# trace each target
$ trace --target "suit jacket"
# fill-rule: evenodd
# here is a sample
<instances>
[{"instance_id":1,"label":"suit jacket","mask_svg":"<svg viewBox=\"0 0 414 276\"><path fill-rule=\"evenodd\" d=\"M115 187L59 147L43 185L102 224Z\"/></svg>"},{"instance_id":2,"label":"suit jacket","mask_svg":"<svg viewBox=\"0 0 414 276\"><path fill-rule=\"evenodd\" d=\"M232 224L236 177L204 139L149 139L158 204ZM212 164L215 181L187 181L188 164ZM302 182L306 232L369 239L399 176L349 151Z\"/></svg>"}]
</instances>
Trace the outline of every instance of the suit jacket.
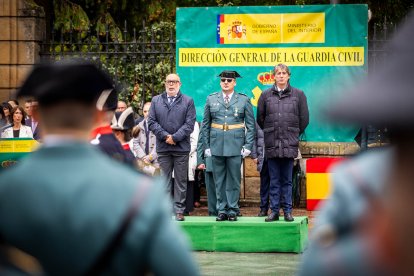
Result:
<instances>
[{"instance_id":1,"label":"suit jacket","mask_svg":"<svg viewBox=\"0 0 414 276\"><path fill-rule=\"evenodd\" d=\"M179 92L172 104L168 104L167 93L165 92L160 95L155 96L152 100L148 119L150 130L154 133L157 138L157 153L170 152L189 153L191 148L190 141L190 136L194 129L194 125L196 120L196 112L193 99ZM171 135L176 145L170 145L165 142L167 135Z\"/></svg>"},{"instance_id":2,"label":"suit jacket","mask_svg":"<svg viewBox=\"0 0 414 276\"><path fill-rule=\"evenodd\" d=\"M147 269L158 275L198 275L197 269L186 240L178 226L171 218L169 202L164 187L160 180L150 179L122 164L111 159L97 149L88 144L65 141L65 145L51 146L44 146L32 153L17 165L6 170L0 176L0 235L5 242L36 257L48 275L83 275L91 266L118 228L136 192L145 181L151 182L140 207L113 258L107 265L106 275L140 275Z\"/></svg>"},{"instance_id":3,"label":"suit jacket","mask_svg":"<svg viewBox=\"0 0 414 276\"><path fill-rule=\"evenodd\" d=\"M29 126L32 130L33 134L33 138L36 140L40 140L41 138L40 134L40 130L39 125L36 126L34 130L32 127L32 119L30 118L26 119L25 122L26 126Z\"/></svg>"},{"instance_id":4,"label":"suit jacket","mask_svg":"<svg viewBox=\"0 0 414 276\"><path fill-rule=\"evenodd\" d=\"M31 129L29 126L21 125L20 130L19 137L17 138L33 138L33 134ZM10 128L6 128L1 134L1 138L14 138L13 135L13 127L8 127Z\"/></svg>"},{"instance_id":5,"label":"suit jacket","mask_svg":"<svg viewBox=\"0 0 414 276\"><path fill-rule=\"evenodd\" d=\"M236 93L235 91L227 107L224 101L222 91L208 95L205 107L202 129L204 148L211 149L212 155L219 156L236 156L241 154L242 146L249 150L252 150L255 133L255 121L252 106L250 100L245 94ZM241 128L229 130L218 129L210 127L212 123L218 124L222 125L226 123L229 125L245 123L245 128Z\"/></svg>"},{"instance_id":6,"label":"suit jacket","mask_svg":"<svg viewBox=\"0 0 414 276\"><path fill-rule=\"evenodd\" d=\"M256 124L256 134L253 149L251 153L251 157L254 159L258 159L257 167L257 171L261 172L263 167L263 164L265 160L264 151L264 135L263 131L257 123Z\"/></svg>"}]
</instances>

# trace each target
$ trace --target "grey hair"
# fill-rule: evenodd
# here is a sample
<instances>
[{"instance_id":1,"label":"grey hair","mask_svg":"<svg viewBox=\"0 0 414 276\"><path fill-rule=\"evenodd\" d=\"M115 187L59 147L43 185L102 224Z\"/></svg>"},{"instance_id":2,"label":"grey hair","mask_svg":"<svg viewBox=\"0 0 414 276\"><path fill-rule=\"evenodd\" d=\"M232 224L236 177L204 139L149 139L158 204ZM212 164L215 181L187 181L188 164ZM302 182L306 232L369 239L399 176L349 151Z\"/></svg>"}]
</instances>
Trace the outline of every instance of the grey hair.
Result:
<instances>
[{"instance_id":1,"label":"grey hair","mask_svg":"<svg viewBox=\"0 0 414 276\"><path fill-rule=\"evenodd\" d=\"M290 77L291 73L291 72L288 66L284 64L280 63L281 64L277 64L274 68L273 73L275 75L277 70L279 69L284 70L287 72Z\"/></svg>"}]
</instances>

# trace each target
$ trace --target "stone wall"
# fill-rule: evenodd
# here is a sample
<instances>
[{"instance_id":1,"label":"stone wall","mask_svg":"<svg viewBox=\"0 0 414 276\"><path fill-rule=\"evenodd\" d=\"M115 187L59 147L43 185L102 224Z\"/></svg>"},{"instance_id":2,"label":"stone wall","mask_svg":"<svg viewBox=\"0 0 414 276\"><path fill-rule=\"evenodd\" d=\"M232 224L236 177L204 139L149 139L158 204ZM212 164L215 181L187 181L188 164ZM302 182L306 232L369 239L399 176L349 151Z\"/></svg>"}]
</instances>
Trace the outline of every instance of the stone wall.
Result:
<instances>
[{"instance_id":1,"label":"stone wall","mask_svg":"<svg viewBox=\"0 0 414 276\"><path fill-rule=\"evenodd\" d=\"M39 7L29 0L0 0L0 101L4 101L14 97L15 90L19 87L34 63L39 60L39 42L43 39L45 32L44 14L43 9Z\"/></svg>"}]
</instances>

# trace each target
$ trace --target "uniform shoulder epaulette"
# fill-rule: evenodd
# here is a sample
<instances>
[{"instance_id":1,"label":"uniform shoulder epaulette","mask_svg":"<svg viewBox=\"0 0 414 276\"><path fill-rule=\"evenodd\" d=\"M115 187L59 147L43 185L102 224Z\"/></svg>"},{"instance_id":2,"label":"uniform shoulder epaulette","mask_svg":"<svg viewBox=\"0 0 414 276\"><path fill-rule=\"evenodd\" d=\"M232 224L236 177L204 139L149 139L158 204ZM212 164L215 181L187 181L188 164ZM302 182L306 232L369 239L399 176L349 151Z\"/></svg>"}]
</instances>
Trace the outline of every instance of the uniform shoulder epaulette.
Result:
<instances>
[{"instance_id":1,"label":"uniform shoulder epaulette","mask_svg":"<svg viewBox=\"0 0 414 276\"><path fill-rule=\"evenodd\" d=\"M246 96L246 94L237 92L238 94L246 97L249 98L247 94Z\"/></svg>"},{"instance_id":2,"label":"uniform shoulder epaulette","mask_svg":"<svg viewBox=\"0 0 414 276\"><path fill-rule=\"evenodd\" d=\"M218 92L214 92L210 94L209 93L208 97L213 96L218 94Z\"/></svg>"}]
</instances>

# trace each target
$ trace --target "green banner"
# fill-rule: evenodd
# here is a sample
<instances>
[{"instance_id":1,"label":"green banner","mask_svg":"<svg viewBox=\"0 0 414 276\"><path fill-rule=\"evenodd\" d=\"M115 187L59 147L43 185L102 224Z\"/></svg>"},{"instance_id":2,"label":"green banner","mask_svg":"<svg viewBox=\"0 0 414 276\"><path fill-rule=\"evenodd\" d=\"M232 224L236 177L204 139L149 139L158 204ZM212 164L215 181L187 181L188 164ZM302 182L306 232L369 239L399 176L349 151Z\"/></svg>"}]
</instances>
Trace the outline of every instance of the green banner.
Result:
<instances>
[{"instance_id":1,"label":"green banner","mask_svg":"<svg viewBox=\"0 0 414 276\"><path fill-rule=\"evenodd\" d=\"M39 144L36 140L29 138L0 138L0 170L8 168L18 163L20 159L37 148Z\"/></svg>"},{"instance_id":2,"label":"green banner","mask_svg":"<svg viewBox=\"0 0 414 276\"><path fill-rule=\"evenodd\" d=\"M204 106L207 95L220 90L218 74L224 70L236 70L243 77L237 80L236 91L248 95L256 108L261 92L275 84L271 71L276 64L283 63L289 66L292 73L290 81L291 85L304 91L307 97L310 114L310 123L302 139L314 142L352 142L357 132L357 128L328 123L319 110L330 105L346 86L354 84L367 75L367 35L368 9L367 5L312 5L308 6L225 7L205 8L178 8L176 21L177 43L177 71L180 76L182 84L181 90L194 98L197 112L197 120L202 120Z\"/></svg>"}]
</instances>

